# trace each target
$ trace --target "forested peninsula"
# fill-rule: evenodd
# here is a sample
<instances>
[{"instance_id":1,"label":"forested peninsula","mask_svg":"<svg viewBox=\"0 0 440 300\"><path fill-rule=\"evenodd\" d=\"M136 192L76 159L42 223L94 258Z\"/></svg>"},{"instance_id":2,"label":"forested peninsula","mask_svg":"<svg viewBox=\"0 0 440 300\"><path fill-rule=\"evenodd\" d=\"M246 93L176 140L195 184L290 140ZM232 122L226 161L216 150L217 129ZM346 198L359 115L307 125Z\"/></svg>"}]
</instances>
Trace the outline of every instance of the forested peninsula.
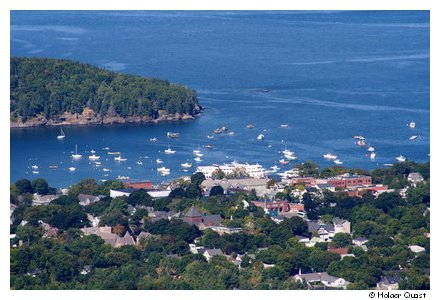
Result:
<instances>
[{"instance_id":1,"label":"forested peninsula","mask_svg":"<svg viewBox=\"0 0 440 300\"><path fill-rule=\"evenodd\" d=\"M192 119L201 112L201 107L198 102L197 94L195 90L159 79L116 73L87 64L66 60L42 58L30 58L12 57L10 61L10 127L26 127L54 125L75 125L98 124L153 122Z\"/></svg>"}]
</instances>

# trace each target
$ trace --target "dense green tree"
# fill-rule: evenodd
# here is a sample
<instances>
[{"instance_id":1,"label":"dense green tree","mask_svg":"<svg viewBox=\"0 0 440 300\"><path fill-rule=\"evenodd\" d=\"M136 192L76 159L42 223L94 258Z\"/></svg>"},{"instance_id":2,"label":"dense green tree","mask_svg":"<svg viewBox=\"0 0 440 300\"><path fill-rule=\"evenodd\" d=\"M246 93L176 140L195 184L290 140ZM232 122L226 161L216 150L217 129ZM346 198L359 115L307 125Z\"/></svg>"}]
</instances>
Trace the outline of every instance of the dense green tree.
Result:
<instances>
[{"instance_id":1,"label":"dense green tree","mask_svg":"<svg viewBox=\"0 0 440 300\"><path fill-rule=\"evenodd\" d=\"M333 246L338 247L347 247L351 245L352 244L352 240L350 235L351 234L339 232L341 233L336 233L333 238L332 241Z\"/></svg>"},{"instance_id":2,"label":"dense green tree","mask_svg":"<svg viewBox=\"0 0 440 300\"><path fill-rule=\"evenodd\" d=\"M17 180L14 185L15 185L18 190L19 194L29 193L33 193L33 189L31 183L28 179L19 179L21 180Z\"/></svg>"},{"instance_id":3,"label":"dense green tree","mask_svg":"<svg viewBox=\"0 0 440 300\"><path fill-rule=\"evenodd\" d=\"M128 203L134 206L137 205L151 206L153 203L152 198L148 193L147 191L143 189L140 189L133 192L128 196L127 203Z\"/></svg>"},{"instance_id":4,"label":"dense green tree","mask_svg":"<svg viewBox=\"0 0 440 300\"><path fill-rule=\"evenodd\" d=\"M212 187L209 194L211 196L223 195L224 194L224 190L221 185L217 185L213 187Z\"/></svg>"},{"instance_id":5,"label":"dense green tree","mask_svg":"<svg viewBox=\"0 0 440 300\"><path fill-rule=\"evenodd\" d=\"M201 183L205 180L205 177L203 173L199 172L197 172L191 176L191 183L198 187L200 187Z\"/></svg>"},{"instance_id":6,"label":"dense green tree","mask_svg":"<svg viewBox=\"0 0 440 300\"><path fill-rule=\"evenodd\" d=\"M34 179L31 184L34 192L42 195L46 195L48 193L49 189L49 188L48 184L46 180L42 178L36 178L38 179Z\"/></svg>"}]
</instances>

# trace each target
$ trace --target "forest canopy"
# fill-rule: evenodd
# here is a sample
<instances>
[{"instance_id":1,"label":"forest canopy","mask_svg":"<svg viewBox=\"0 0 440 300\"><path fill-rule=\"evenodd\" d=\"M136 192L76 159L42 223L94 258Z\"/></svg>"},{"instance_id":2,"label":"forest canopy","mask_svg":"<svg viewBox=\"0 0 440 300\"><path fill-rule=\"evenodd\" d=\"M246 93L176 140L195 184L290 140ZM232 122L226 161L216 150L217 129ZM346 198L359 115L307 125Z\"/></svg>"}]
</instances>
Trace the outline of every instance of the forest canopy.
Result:
<instances>
[{"instance_id":1,"label":"forest canopy","mask_svg":"<svg viewBox=\"0 0 440 300\"><path fill-rule=\"evenodd\" d=\"M11 93L10 106L11 118L16 119L20 118L24 121L29 118L42 114L48 119L52 119L66 112L73 113L82 113L85 108L91 109L102 117L109 116L134 117L132 116L148 117L152 119L158 118L160 109L171 115L175 113L193 115L200 111L196 91L180 85L173 84L164 80L133 75L120 74L86 64L60 59L12 57L10 61L10 89Z\"/></svg>"}]
</instances>

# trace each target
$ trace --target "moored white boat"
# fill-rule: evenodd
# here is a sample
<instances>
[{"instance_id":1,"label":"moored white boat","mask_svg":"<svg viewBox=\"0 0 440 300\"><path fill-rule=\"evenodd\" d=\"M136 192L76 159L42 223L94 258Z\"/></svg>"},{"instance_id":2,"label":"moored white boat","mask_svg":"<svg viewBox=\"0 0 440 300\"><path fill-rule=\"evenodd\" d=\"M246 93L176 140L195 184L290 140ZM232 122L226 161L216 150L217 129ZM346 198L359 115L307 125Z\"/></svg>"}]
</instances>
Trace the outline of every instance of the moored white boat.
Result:
<instances>
[{"instance_id":1,"label":"moored white boat","mask_svg":"<svg viewBox=\"0 0 440 300\"><path fill-rule=\"evenodd\" d=\"M264 134L260 134L257 136L257 140L261 140L260 141L264 139L265 135L264 137Z\"/></svg>"},{"instance_id":2,"label":"moored white boat","mask_svg":"<svg viewBox=\"0 0 440 300\"><path fill-rule=\"evenodd\" d=\"M165 151L164 149L164 153L167 154L175 154L176 152L176 150L172 150L169 146Z\"/></svg>"},{"instance_id":3,"label":"moored white boat","mask_svg":"<svg viewBox=\"0 0 440 300\"><path fill-rule=\"evenodd\" d=\"M106 168L101 169L105 172L110 172L111 170L107 168Z\"/></svg>"},{"instance_id":4,"label":"moored white boat","mask_svg":"<svg viewBox=\"0 0 440 300\"><path fill-rule=\"evenodd\" d=\"M127 180L131 178L127 176L122 176L120 175L116 178L119 180Z\"/></svg>"},{"instance_id":5,"label":"moored white boat","mask_svg":"<svg viewBox=\"0 0 440 300\"><path fill-rule=\"evenodd\" d=\"M335 162L333 163L338 164L342 164L343 162L338 159L337 159L333 161Z\"/></svg>"},{"instance_id":6,"label":"moored white boat","mask_svg":"<svg viewBox=\"0 0 440 300\"><path fill-rule=\"evenodd\" d=\"M374 152L375 150L375 148L371 146L367 149L369 152Z\"/></svg>"},{"instance_id":7,"label":"moored white boat","mask_svg":"<svg viewBox=\"0 0 440 300\"><path fill-rule=\"evenodd\" d=\"M181 165L182 168L191 168L192 166L192 164L187 162L183 163Z\"/></svg>"},{"instance_id":8,"label":"moored white boat","mask_svg":"<svg viewBox=\"0 0 440 300\"><path fill-rule=\"evenodd\" d=\"M375 152L371 152L370 154L370 158L373 159L377 158L376 157L376 153Z\"/></svg>"},{"instance_id":9,"label":"moored white boat","mask_svg":"<svg viewBox=\"0 0 440 300\"><path fill-rule=\"evenodd\" d=\"M97 160L101 157L99 156L98 156L94 154L88 157L90 161L91 160Z\"/></svg>"},{"instance_id":10,"label":"moored white boat","mask_svg":"<svg viewBox=\"0 0 440 300\"><path fill-rule=\"evenodd\" d=\"M157 138L150 138L149 141L152 142L157 142L158 141Z\"/></svg>"},{"instance_id":11,"label":"moored white boat","mask_svg":"<svg viewBox=\"0 0 440 300\"><path fill-rule=\"evenodd\" d=\"M202 159L200 157L196 157L195 156L194 161L198 162L202 162Z\"/></svg>"},{"instance_id":12,"label":"moored white boat","mask_svg":"<svg viewBox=\"0 0 440 300\"><path fill-rule=\"evenodd\" d=\"M76 160L81 159L82 157L82 155L77 153L77 145L75 145L75 154L72 154L72 158Z\"/></svg>"},{"instance_id":13,"label":"moored white boat","mask_svg":"<svg viewBox=\"0 0 440 300\"><path fill-rule=\"evenodd\" d=\"M411 128L415 128L416 127L416 123L413 121L412 121L407 125Z\"/></svg>"},{"instance_id":14,"label":"moored white boat","mask_svg":"<svg viewBox=\"0 0 440 300\"><path fill-rule=\"evenodd\" d=\"M156 163L161 164L159 163L163 163L163 160L159 159L156 159Z\"/></svg>"},{"instance_id":15,"label":"moored white boat","mask_svg":"<svg viewBox=\"0 0 440 300\"><path fill-rule=\"evenodd\" d=\"M404 156L400 155L397 157L396 156L397 161L401 162L405 162L406 160L406 158Z\"/></svg>"},{"instance_id":16,"label":"moored white boat","mask_svg":"<svg viewBox=\"0 0 440 300\"><path fill-rule=\"evenodd\" d=\"M281 124L280 127L283 128L288 128L288 124Z\"/></svg>"},{"instance_id":17,"label":"moored white boat","mask_svg":"<svg viewBox=\"0 0 440 300\"><path fill-rule=\"evenodd\" d=\"M282 159L278 161L280 164L285 165L289 163L289 162L283 159Z\"/></svg>"},{"instance_id":18,"label":"moored white boat","mask_svg":"<svg viewBox=\"0 0 440 300\"><path fill-rule=\"evenodd\" d=\"M136 164L138 165L142 165L144 163L141 161L137 161Z\"/></svg>"},{"instance_id":19,"label":"moored white boat","mask_svg":"<svg viewBox=\"0 0 440 300\"><path fill-rule=\"evenodd\" d=\"M57 139L60 140L64 139L65 138L65 134L62 129L61 127L60 131L61 131L60 135L57 136Z\"/></svg>"},{"instance_id":20,"label":"moored white boat","mask_svg":"<svg viewBox=\"0 0 440 300\"><path fill-rule=\"evenodd\" d=\"M332 153L327 153L323 155L323 158L331 160L333 160L337 159L337 155L331 154Z\"/></svg>"},{"instance_id":21,"label":"moored white boat","mask_svg":"<svg viewBox=\"0 0 440 300\"><path fill-rule=\"evenodd\" d=\"M74 167L69 167L69 171L73 172L74 171L77 169Z\"/></svg>"},{"instance_id":22,"label":"moored white boat","mask_svg":"<svg viewBox=\"0 0 440 300\"><path fill-rule=\"evenodd\" d=\"M38 165L34 165L33 164L32 169L38 169L39 168Z\"/></svg>"},{"instance_id":23,"label":"moored white boat","mask_svg":"<svg viewBox=\"0 0 440 300\"><path fill-rule=\"evenodd\" d=\"M295 160L297 157L292 154L285 154L284 157L289 160Z\"/></svg>"},{"instance_id":24,"label":"moored white boat","mask_svg":"<svg viewBox=\"0 0 440 300\"><path fill-rule=\"evenodd\" d=\"M113 159L116 161L127 161L127 159L126 158L122 158L121 155L118 156Z\"/></svg>"},{"instance_id":25,"label":"moored white boat","mask_svg":"<svg viewBox=\"0 0 440 300\"><path fill-rule=\"evenodd\" d=\"M412 136L408 139L413 140L414 140L418 138L418 137L419 136L416 135Z\"/></svg>"}]
</instances>

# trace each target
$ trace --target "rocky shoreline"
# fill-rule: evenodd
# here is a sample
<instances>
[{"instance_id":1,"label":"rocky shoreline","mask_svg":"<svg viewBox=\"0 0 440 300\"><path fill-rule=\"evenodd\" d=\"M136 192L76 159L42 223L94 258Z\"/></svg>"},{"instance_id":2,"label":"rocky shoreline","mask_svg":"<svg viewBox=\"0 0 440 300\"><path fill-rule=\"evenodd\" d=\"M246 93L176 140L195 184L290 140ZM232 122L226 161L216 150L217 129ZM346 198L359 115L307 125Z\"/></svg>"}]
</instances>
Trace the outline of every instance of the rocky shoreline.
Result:
<instances>
[{"instance_id":1,"label":"rocky shoreline","mask_svg":"<svg viewBox=\"0 0 440 300\"><path fill-rule=\"evenodd\" d=\"M167 121L193 120L200 115L201 108L198 108L195 115L185 114L167 114L163 111L159 111L159 117L155 119L147 116L122 117L120 116L101 116L90 109L86 108L81 114L75 113L74 114L66 112L58 117L57 119L48 119L42 114L22 122L21 119L14 121L11 115L10 128L25 128L47 126L64 126L87 125L116 124L139 123L157 123Z\"/></svg>"}]
</instances>

